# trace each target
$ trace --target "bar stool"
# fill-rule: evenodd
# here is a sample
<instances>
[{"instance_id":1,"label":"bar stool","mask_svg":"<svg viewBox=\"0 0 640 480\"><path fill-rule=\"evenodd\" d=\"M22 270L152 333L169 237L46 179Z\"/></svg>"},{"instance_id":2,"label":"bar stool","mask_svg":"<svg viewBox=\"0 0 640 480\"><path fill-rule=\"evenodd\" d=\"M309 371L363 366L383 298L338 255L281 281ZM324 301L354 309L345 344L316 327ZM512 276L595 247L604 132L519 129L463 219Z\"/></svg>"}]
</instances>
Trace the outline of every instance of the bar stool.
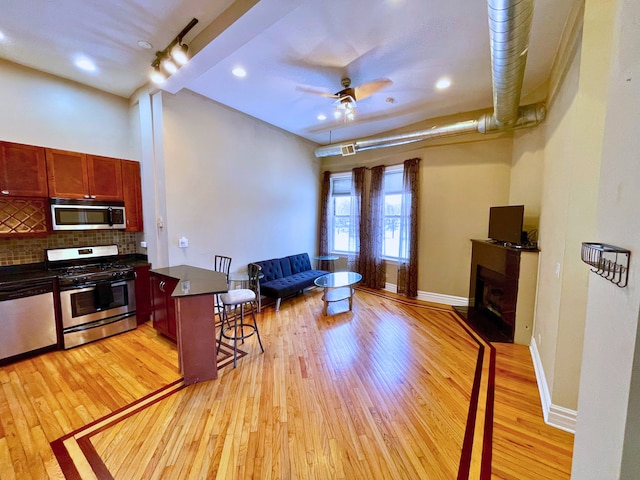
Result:
<instances>
[{"instance_id":1,"label":"bar stool","mask_svg":"<svg viewBox=\"0 0 640 480\"><path fill-rule=\"evenodd\" d=\"M220 336L217 350L220 351L220 347L223 338L233 341L234 361L234 368L236 367L237 355L237 343L240 339L243 344L245 339L256 334L262 353L264 351L259 332L255 314L257 297L256 292L250 289L234 289L220 295L220 299L222 302L222 323L220 327ZM260 271L259 265L249 264L249 284L252 285L258 282L258 278ZM248 304L251 308L252 323L245 322L245 308ZM229 319L229 311L233 307L233 319ZM240 315L237 314L238 306L240 309ZM252 265L259 268L252 268Z\"/></svg>"},{"instance_id":2,"label":"bar stool","mask_svg":"<svg viewBox=\"0 0 640 480\"><path fill-rule=\"evenodd\" d=\"M232 258L227 256L215 255L214 260L214 271L220 272L225 274L228 286L229 282L229 275ZM218 314L222 322L222 311L220 295L216 293L214 303L214 317Z\"/></svg>"}]
</instances>

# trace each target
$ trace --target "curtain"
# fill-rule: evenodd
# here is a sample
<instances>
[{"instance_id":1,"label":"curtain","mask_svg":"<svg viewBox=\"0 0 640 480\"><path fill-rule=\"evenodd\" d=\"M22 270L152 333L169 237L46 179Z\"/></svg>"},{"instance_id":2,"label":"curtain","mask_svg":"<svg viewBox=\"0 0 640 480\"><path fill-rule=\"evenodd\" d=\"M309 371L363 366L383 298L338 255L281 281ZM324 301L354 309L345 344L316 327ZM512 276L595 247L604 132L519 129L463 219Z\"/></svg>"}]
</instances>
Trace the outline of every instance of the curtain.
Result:
<instances>
[{"instance_id":1,"label":"curtain","mask_svg":"<svg viewBox=\"0 0 640 480\"><path fill-rule=\"evenodd\" d=\"M383 186L385 166L378 166L371 169L370 188L369 198L364 233L361 237L361 270L358 271L363 275L362 284L370 288L383 289L386 283L385 266L382 256L384 229L383 221L384 217L384 186Z\"/></svg>"},{"instance_id":2,"label":"curtain","mask_svg":"<svg viewBox=\"0 0 640 480\"><path fill-rule=\"evenodd\" d=\"M318 240L319 250L319 255L327 255L329 252L329 220L330 198L330 183L331 173L328 171L324 171L321 188L320 209L319 242Z\"/></svg>"},{"instance_id":3,"label":"curtain","mask_svg":"<svg viewBox=\"0 0 640 480\"><path fill-rule=\"evenodd\" d=\"M400 221L400 249L398 267L397 292L411 298L417 297L418 256L417 239L418 208L419 200L419 158L404 161L403 185Z\"/></svg>"},{"instance_id":4,"label":"curtain","mask_svg":"<svg viewBox=\"0 0 640 480\"><path fill-rule=\"evenodd\" d=\"M349 228L349 253L347 257L347 261L348 269L352 271L360 271L361 266L360 259L360 252L361 244L360 237L362 221L362 201L364 193L365 177L366 167L353 168L352 175Z\"/></svg>"}]
</instances>

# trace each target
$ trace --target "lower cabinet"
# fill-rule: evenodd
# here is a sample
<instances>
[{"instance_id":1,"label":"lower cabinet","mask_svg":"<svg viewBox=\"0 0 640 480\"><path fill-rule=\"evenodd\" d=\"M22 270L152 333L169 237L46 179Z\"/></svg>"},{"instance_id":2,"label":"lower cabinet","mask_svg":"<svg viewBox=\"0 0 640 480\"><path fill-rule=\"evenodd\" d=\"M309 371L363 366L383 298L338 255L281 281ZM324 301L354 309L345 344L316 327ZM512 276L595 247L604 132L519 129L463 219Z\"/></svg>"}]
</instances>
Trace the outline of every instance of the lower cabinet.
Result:
<instances>
[{"instance_id":1,"label":"lower cabinet","mask_svg":"<svg viewBox=\"0 0 640 480\"><path fill-rule=\"evenodd\" d=\"M151 316L151 307L149 271L150 269L150 265L135 266L135 286L136 308L136 316L137 324L139 325L149 320Z\"/></svg>"},{"instance_id":2,"label":"lower cabinet","mask_svg":"<svg viewBox=\"0 0 640 480\"><path fill-rule=\"evenodd\" d=\"M153 321L153 326L158 332L175 341L177 340L177 333L175 311L175 301L171 294L180 280L153 272L150 272L149 277L151 304L151 314Z\"/></svg>"}]
</instances>

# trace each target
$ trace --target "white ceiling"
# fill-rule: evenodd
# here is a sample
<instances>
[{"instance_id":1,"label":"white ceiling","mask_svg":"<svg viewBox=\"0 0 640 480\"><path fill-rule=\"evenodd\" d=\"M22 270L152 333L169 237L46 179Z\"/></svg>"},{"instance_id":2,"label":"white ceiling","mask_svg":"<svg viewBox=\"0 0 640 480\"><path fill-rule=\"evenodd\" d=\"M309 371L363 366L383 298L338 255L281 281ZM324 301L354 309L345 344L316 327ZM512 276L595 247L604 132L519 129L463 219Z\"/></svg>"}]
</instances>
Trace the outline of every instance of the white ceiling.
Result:
<instances>
[{"instance_id":1,"label":"white ceiling","mask_svg":"<svg viewBox=\"0 0 640 480\"><path fill-rule=\"evenodd\" d=\"M360 138L435 117L492 107L492 96L487 6L483 0L238 0L3 0L0 30L0 58L79 82L127 98L147 82L155 51L164 49L195 16L200 22L184 37L194 53L192 60L162 87L173 94L183 87L320 144ZM565 23L574 0L536 0L523 94L544 95L545 86ZM353 86L380 79L389 79L394 83L357 103L357 120L346 124L333 118L333 100L307 90L334 93L342 89L340 82L345 75L351 78ZM88 74L73 65L75 55L84 55L94 60L98 70ZM444 76L453 82L448 90L438 91L434 84ZM230 71L237 65L247 69L246 78L235 78ZM138 47L139 40L151 42L153 49ZM240 8L256 3L243 16ZM328 120L316 119L323 112Z\"/></svg>"}]
</instances>

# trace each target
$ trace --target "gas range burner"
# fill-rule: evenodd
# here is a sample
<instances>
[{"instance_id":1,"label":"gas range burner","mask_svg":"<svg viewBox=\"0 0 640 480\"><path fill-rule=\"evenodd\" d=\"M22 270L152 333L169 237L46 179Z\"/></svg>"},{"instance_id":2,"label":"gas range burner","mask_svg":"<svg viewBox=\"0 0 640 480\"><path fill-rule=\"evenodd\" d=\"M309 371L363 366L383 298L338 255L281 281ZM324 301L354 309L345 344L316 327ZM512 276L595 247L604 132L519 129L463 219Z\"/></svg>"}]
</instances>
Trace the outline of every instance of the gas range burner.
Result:
<instances>
[{"instance_id":1,"label":"gas range burner","mask_svg":"<svg viewBox=\"0 0 640 480\"><path fill-rule=\"evenodd\" d=\"M133 278L133 267L120 264L99 264L95 265L83 265L64 268L58 272L59 281L61 286L78 285L99 282L107 280L111 281L128 279Z\"/></svg>"},{"instance_id":2,"label":"gas range burner","mask_svg":"<svg viewBox=\"0 0 640 480\"><path fill-rule=\"evenodd\" d=\"M113 281L126 280L134 278L133 266L112 262L113 257L117 255L117 246L109 246L87 247L51 250L47 251L48 268L57 272L59 282L61 287L78 286L105 281Z\"/></svg>"}]
</instances>

